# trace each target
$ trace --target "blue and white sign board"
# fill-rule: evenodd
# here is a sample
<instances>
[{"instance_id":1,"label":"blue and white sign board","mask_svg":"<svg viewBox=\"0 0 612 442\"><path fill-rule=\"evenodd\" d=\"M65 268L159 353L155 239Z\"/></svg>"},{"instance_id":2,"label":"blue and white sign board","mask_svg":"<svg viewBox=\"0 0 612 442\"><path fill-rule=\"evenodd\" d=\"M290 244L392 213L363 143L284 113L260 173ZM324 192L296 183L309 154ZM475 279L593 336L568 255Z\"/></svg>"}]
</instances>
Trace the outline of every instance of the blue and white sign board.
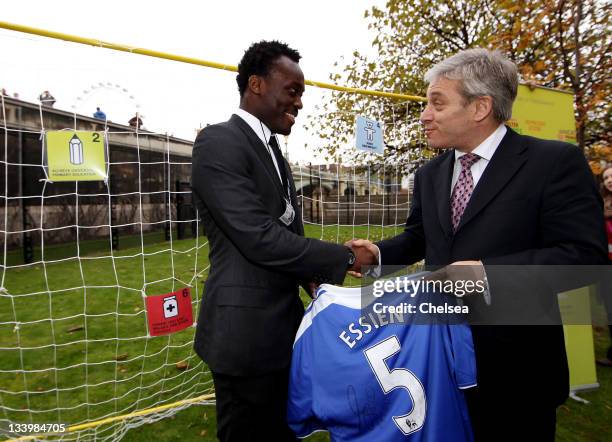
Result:
<instances>
[{"instance_id":1,"label":"blue and white sign board","mask_svg":"<svg viewBox=\"0 0 612 442\"><path fill-rule=\"evenodd\" d=\"M356 123L355 137L356 139L356 148L359 150L371 152L379 154L384 154L383 127L380 122L366 118L362 116L357 116Z\"/></svg>"}]
</instances>

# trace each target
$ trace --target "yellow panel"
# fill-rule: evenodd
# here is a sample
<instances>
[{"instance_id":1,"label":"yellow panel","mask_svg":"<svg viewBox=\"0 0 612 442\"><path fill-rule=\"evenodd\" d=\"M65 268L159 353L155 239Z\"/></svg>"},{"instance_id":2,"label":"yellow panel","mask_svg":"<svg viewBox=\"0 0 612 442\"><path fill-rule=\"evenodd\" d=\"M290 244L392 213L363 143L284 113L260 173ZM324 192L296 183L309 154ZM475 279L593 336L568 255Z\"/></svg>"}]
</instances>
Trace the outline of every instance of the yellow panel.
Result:
<instances>
[{"instance_id":1,"label":"yellow panel","mask_svg":"<svg viewBox=\"0 0 612 442\"><path fill-rule=\"evenodd\" d=\"M519 85L518 94L513 107L513 117L507 124L519 133L545 139L555 139L576 144L576 136L573 106L573 94L544 88L536 88L532 89L524 85Z\"/></svg>"},{"instance_id":2,"label":"yellow panel","mask_svg":"<svg viewBox=\"0 0 612 442\"><path fill-rule=\"evenodd\" d=\"M49 180L54 181L100 181L105 180L107 176L105 156L105 132L75 131L49 131L46 135L46 148Z\"/></svg>"}]
</instances>

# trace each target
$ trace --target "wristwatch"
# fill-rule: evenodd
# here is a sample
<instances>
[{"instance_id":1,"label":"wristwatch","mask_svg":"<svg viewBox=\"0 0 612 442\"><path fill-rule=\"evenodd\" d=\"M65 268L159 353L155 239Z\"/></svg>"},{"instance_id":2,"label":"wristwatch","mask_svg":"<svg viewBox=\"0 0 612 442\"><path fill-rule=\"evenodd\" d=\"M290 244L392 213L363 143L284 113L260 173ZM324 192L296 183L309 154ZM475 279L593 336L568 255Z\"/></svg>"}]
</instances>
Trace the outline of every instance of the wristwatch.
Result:
<instances>
[{"instance_id":1,"label":"wristwatch","mask_svg":"<svg viewBox=\"0 0 612 442\"><path fill-rule=\"evenodd\" d=\"M347 264L347 268L351 268L355 263L356 262L356 258L355 254L351 248L347 247L349 254L349 256Z\"/></svg>"}]
</instances>

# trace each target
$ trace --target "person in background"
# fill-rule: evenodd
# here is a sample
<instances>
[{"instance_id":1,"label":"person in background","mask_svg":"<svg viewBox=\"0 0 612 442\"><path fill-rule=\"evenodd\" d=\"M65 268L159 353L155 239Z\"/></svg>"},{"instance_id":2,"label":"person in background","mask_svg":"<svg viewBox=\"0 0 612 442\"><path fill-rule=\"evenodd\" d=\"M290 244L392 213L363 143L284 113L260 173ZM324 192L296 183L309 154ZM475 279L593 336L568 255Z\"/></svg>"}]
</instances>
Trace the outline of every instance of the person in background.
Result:
<instances>
[{"instance_id":1,"label":"person in background","mask_svg":"<svg viewBox=\"0 0 612 442\"><path fill-rule=\"evenodd\" d=\"M131 118L128 122L129 126L133 127L137 127L138 129L142 128L143 122L141 117L137 111L135 115L135 116Z\"/></svg>"},{"instance_id":2,"label":"person in background","mask_svg":"<svg viewBox=\"0 0 612 442\"><path fill-rule=\"evenodd\" d=\"M101 120L106 120L106 114L102 111L101 111L99 106L98 108L97 106L96 111L93 115L94 118Z\"/></svg>"},{"instance_id":3,"label":"person in background","mask_svg":"<svg viewBox=\"0 0 612 442\"><path fill-rule=\"evenodd\" d=\"M604 214L606 222L606 226L608 245L608 259L612 262L612 163L609 163L604 169L602 175L602 180L601 191L604 204ZM608 325L610 337L612 341L612 304L610 301L610 293L602 293L604 302L608 317ZM597 363L603 366L612 367L612 344L608 347L606 358L597 359ZM612 290L612 282L608 277L602 285L601 290Z\"/></svg>"},{"instance_id":4,"label":"person in background","mask_svg":"<svg viewBox=\"0 0 612 442\"><path fill-rule=\"evenodd\" d=\"M56 101L53 95L51 95L49 91L45 90L38 97L43 106L52 107L53 107Z\"/></svg>"},{"instance_id":5,"label":"person in background","mask_svg":"<svg viewBox=\"0 0 612 442\"><path fill-rule=\"evenodd\" d=\"M607 234L608 240L608 256L609 260L612 260L612 163L609 163L604 169L602 176L602 185L601 190L604 203L604 215L606 219Z\"/></svg>"}]
</instances>

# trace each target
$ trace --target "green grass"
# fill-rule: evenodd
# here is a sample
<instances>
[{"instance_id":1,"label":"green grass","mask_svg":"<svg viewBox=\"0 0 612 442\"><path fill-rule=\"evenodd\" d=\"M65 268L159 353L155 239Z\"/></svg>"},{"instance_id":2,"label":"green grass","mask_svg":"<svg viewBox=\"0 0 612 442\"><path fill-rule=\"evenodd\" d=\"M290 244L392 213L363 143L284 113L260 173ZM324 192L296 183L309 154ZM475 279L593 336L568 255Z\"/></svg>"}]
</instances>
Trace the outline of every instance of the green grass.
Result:
<instances>
[{"instance_id":1,"label":"green grass","mask_svg":"<svg viewBox=\"0 0 612 442\"><path fill-rule=\"evenodd\" d=\"M196 252L194 239L173 241L173 254L169 250L169 243L163 240L163 232L144 235L144 259L141 255L140 236L121 236L119 249L111 259L108 239L80 242L81 260L72 259L51 263L77 255L75 244L46 247L45 263L7 269L4 282L7 294L0 297L0 371L0 417L15 422L64 422L72 424L99 419L108 415L123 414L190 397L210 391L211 383L205 366L192 351L193 327L169 336L147 338L142 294L160 294L184 287L182 282L193 284L194 314L198 311L203 281L206 277L208 247L204 245ZM612 369L597 369L601 389L581 395L592 402L586 405L570 401L559 409L558 440L600 440L611 431L609 427L612 390ZM167 419L128 432L124 439L130 441L171 440L215 440L215 414L213 406L192 406ZM398 232L393 228L360 227L348 228L306 226L308 236L341 243L353 237L368 237L374 240ZM596 346L599 356L605 351L608 336L600 329L596 334ZM7 257L8 265L20 264L21 250L13 250ZM327 435L316 434L308 441L327 441ZM180 371L175 365L186 360L189 368ZM155 282L172 276L172 261L175 269L175 279ZM347 279L346 284L355 285L358 281ZM35 249L35 258L40 260L40 251ZM526 397L537 392L522 392Z\"/></svg>"},{"instance_id":2,"label":"green grass","mask_svg":"<svg viewBox=\"0 0 612 442\"><path fill-rule=\"evenodd\" d=\"M165 337L147 338L143 294L163 294L183 287L182 281L193 284L193 297L197 307L205 272L195 278L196 254L198 271L207 268L207 246L195 250L195 240L174 241L172 254L167 242L147 243L143 258L140 246L119 250L111 258L108 242L94 241L82 243L81 260L71 259L8 269L4 281L5 291L13 296L0 296L0 323L11 323L0 325L1 370L24 370L20 372L0 372L0 388L7 391L2 394L0 406L8 411L2 416L16 422L59 422L74 423L97 419L119 412L123 414L167 401L172 397L183 398L190 392L207 390L210 383L202 364L192 351L193 328ZM63 247L50 247L45 256L46 260L64 259L76 250L71 246ZM186 370L177 370L175 363L188 360L190 367ZM140 238L126 238L122 243L140 244ZM28 409L41 411L30 416ZM172 280L172 259L175 273ZM148 234L147 241L156 238Z\"/></svg>"},{"instance_id":3,"label":"green grass","mask_svg":"<svg viewBox=\"0 0 612 442\"><path fill-rule=\"evenodd\" d=\"M583 404L570 399L565 404L558 408L557 415L557 440L570 442L595 441L609 441L612 434L612 367L604 367L597 365L597 378L600 385L598 389L588 392L578 393L578 396L589 401L589 404ZM611 343L607 327L593 327L594 333L594 341L596 358L605 358L607 350Z\"/></svg>"}]
</instances>

